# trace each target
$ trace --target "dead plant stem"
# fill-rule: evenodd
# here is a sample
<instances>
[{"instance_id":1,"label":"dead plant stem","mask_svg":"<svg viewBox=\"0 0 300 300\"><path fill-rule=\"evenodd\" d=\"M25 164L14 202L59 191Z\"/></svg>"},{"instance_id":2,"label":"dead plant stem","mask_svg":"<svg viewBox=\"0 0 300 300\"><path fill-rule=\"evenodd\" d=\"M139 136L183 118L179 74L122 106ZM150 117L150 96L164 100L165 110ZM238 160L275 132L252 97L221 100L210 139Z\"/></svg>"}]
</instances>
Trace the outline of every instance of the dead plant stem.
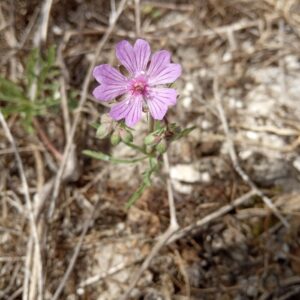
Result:
<instances>
[{"instance_id":1,"label":"dead plant stem","mask_svg":"<svg viewBox=\"0 0 300 300\"><path fill-rule=\"evenodd\" d=\"M213 90L217 108L219 113L219 115L223 128L227 142L228 149L229 153L233 166L236 171L240 176L245 183L249 185L252 190L260 197L267 206L282 223L286 228L290 227L287 221L279 211L273 203L271 199L264 194L255 184L251 179L247 173L243 170L239 163L238 157L236 152L231 134L225 113L222 103L220 94L219 90L218 75L216 75L213 84Z\"/></svg>"}]
</instances>

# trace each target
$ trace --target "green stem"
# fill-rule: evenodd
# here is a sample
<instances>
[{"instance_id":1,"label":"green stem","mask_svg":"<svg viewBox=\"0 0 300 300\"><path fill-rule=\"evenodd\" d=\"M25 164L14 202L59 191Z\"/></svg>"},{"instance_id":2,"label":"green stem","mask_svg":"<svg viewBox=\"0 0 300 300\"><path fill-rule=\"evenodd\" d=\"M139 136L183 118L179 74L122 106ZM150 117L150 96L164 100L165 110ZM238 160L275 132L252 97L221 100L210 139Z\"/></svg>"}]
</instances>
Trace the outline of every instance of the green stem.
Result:
<instances>
[{"instance_id":1,"label":"green stem","mask_svg":"<svg viewBox=\"0 0 300 300\"><path fill-rule=\"evenodd\" d=\"M140 186L138 188L131 196L125 206L128 209L140 198L147 187L148 185L144 182L142 182Z\"/></svg>"},{"instance_id":2,"label":"green stem","mask_svg":"<svg viewBox=\"0 0 300 300\"><path fill-rule=\"evenodd\" d=\"M137 200L141 197L146 188L150 186L151 184L151 177L154 172L156 168L156 164L153 164L153 162L150 158L149 160L149 168L144 174L143 182L140 185L136 191L132 194L128 200L128 201L125 206L127 209L134 205Z\"/></svg>"},{"instance_id":3,"label":"green stem","mask_svg":"<svg viewBox=\"0 0 300 300\"><path fill-rule=\"evenodd\" d=\"M121 159L115 158L111 156L101 152L97 152L89 150L84 150L83 153L84 154L93 158L114 163L121 163L128 164L138 162L148 158L148 156L144 156L139 158L131 159Z\"/></svg>"},{"instance_id":4,"label":"green stem","mask_svg":"<svg viewBox=\"0 0 300 300\"><path fill-rule=\"evenodd\" d=\"M123 143L132 148L139 151L140 152L148 156L148 155L145 150L141 147L132 143L128 142L124 142L123 140Z\"/></svg>"},{"instance_id":5,"label":"green stem","mask_svg":"<svg viewBox=\"0 0 300 300\"><path fill-rule=\"evenodd\" d=\"M155 122L150 113L148 113L148 129L149 133L152 133L154 130L154 122Z\"/></svg>"},{"instance_id":6,"label":"green stem","mask_svg":"<svg viewBox=\"0 0 300 300\"><path fill-rule=\"evenodd\" d=\"M149 157L145 156L143 157L142 157L134 159L129 160L121 159L111 158L110 162L111 161L113 163L122 163L126 164L135 163L143 160Z\"/></svg>"}]
</instances>

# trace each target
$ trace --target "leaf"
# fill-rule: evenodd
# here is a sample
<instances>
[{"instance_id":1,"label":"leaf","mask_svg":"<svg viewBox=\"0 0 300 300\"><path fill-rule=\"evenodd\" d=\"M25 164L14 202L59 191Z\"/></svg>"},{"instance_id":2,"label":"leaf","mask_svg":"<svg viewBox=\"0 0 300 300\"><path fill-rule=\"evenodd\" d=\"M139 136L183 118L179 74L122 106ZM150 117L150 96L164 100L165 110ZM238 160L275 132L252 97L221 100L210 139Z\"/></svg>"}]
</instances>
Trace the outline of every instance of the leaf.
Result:
<instances>
[{"instance_id":1,"label":"leaf","mask_svg":"<svg viewBox=\"0 0 300 300\"><path fill-rule=\"evenodd\" d=\"M84 150L83 153L84 155L100 160L106 161L110 161L111 159L111 157L110 156L106 154L101 152L97 152L90 150Z\"/></svg>"},{"instance_id":2,"label":"leaf","mask_svg":"<svg viewBox=\"0 0 300 300\"><path fill-rule=\"evenodd\" d=\"M142 195L144 191L147 187L151 186L151 176L157 169L159 165L159 163L157 159L152 157L152 158L149 159L149 163L150 167L143 173L143 181L136 191L131 195L127 202L126 207L126 208L130 208Z\"/></svg>"},{"instance_id":3,"label":"leaf","mask_svg":"<svg viewBox=\"0 0 300 300\"><path fill-rule=\"evenodd\" d=\"M146 170L143 175L143 182L149 186L151 185L151 177L154 172L158 169L159 164L157 158L151 157L149 160L149 165L150 165L149 169Z\"/></svg>"},{"instance_id":4,"label":"leaf","mask_svg":"<svg viewBox=\"0 0 300 300\"><path fill-rule=\"evenodd\" d=\"M79 92L74 90L70 90L68 93L68 105L71 110L76 109L78 104L78 102Z\"/></svg>"},{"instance_id":5,"label":"leaf","mask_svg":"<svg viewBox=\"0 0 300 300\"><path fill-rule=\"evenodd\" d=\"M13 82L2 77L0 77L0 100L5 101L16 102L19 100L27 100L23 90L19 85Z\"/></svg>"},{"instance_id":6,"label":"leaf","mask_svg":"<svg viewBox=\"0 0 300 300\"><path fill-rule=\"evenodd\" d=\"M155 131L158 131L164 129L164 123L162 121L156 120L154 128Z\"/></svg>"},{"instance_id":7,"label":"leaf","mask_svg":"<svg viewBox=\"0 0 300 300\"><path fill-rule=\"evenodd\" d=\"M40 115L44 115L50 112L54 112L58 113L58 109L60 106L60 94L59 92L60 86L57 80L56 80L60 73L59 69L55 66L56 58L56 50L55 46L50 46L43 58L38 49L32 49L26 59L24 77L25 79L19 83L15 83L0 76L0 100L4 104L1 108L4 114L8 116L11 114L19 113L22 119L22 123L28 131L32 132L33 128L32 123L32 117ZM31 101L28 97L33 84L36 84L36 93L34 101Z\"/></svg>"},{"instance_id":8,"label":"leaf","mask_svg":"<svg viewBox=\"0 0 300 300\"><path fill-rule=\"evenodd\" d=\"M107 161L118 164L118 163L122 163L126 164L135 163L139 161L143 160L147 158L147 156L134 159L123 159L115 158L109 155L102 152L98 152L90 150L85 150L84 149L83 154L96 159L104 161Z\"/></svg>"},{"instance_id":9,"label":"leaf","mask_svg":"<svg viewBox=\"0 0 300 300\"><path fill-rule=\"evenodd\" d=\"M174 140L176 140L186 136L196 128L196 126L195 126L188 128L184 129L178 133L174 136Z\"/></svg>"},{"instance_id":10,"label":"leaf","mask_svg":"<svg viewBox=\"0 0 300 300\"><path fill-rule=\"evenodd\" d=\"M47 55L47 59L46 60L47 66L51 68L53 66L54 66L56 59L56 47L57 46L53 45L49 47Z\"/></svg>"},{"instance_id":11,"label":"leaf","mask_svg":"<svg viewBox=\"0 0 300 300\"><path fill-rule=\"evenodd\" d=\"M124 142L123 140L123 143L127 145L129 147L142 153L146 155L148 155L145 150L141 147L133 143L128 142Z\"/></svg>"},{"instance_id":12,"label":"leaf","mask_svg":"<svg viewBox=\"0 0 300 300\"><path fill-rule=\"evenodd\" d=\"M132 195L131 195L126 204L125 206L128 210L132 205L134 205L136 201L140 198L145 190L148 186L144 181Z\"/></svg>"},{"instance_id":13,"label":"leaf","mask_svg":"<svg viewBox=\"0 0 300 300\"><path fill-rule=\"evenodd\" d=\"M93 128L97 130L99 128L100 124L101 123L93 122L88 124Z\"/></svg>"},{"instance_id":14,"label":"leaf","mask_svg":"<svg viewBox=\"0 0 300 300\"><path fill-rule=\"evenodd\" d=\"M25 68L25 77L27 80L27 86L30 87L35 79L37 78L35 67L36 68L37 59L38 61L39 59L39 52L37 48L33 48L35 49L32 49L26 61L27 61Z\"/></svg>"}]
</instances>

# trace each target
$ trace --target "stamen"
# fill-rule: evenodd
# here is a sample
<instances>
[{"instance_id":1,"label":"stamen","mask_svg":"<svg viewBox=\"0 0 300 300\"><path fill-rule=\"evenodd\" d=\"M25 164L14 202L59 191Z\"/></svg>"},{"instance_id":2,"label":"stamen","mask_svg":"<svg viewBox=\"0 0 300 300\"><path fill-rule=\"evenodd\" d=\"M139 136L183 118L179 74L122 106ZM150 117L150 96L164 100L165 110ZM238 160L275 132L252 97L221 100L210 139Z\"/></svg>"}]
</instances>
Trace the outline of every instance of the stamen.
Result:
<instances>
[{"instance_id":1,"label":"stamen","mask_svg":"<svg viewBox=\"0 0 300 300\"><path fill-rule=\"evenodd\" d=\"M148 86L147 79L143 76L139 76L139 77L132 79L131 83L130 90L133 95L143 95L143 96L147 95L148 91Z\"/></svg>"}]
</instances>

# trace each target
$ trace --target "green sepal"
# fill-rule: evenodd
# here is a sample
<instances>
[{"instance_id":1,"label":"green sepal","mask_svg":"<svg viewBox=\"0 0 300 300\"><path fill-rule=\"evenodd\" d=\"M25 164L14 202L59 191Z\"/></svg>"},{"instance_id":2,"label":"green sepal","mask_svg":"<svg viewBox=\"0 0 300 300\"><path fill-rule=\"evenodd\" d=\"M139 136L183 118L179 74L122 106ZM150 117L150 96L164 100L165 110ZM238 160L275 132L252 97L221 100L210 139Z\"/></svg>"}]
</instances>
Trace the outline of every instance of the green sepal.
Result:
<instances>
[{"instance_id":1,"label":"green sepal","mask_svg":"<svg viewBox=\"0 0 300 300\"><path fill-rule=\"evenodd\" d=\"M159 152L158 153L162 154L166 152L167 150L167 143L165 139L163 139L156 145L155 149Z\"/></svg>"},{"instance_id":2,"label":"green sepal","mask_svg":"<svg viewBox=\"0 0 300 300\"><path fill-rule=\"evenodd\" d=\"M112 145L115 146L119 144L121 140L120 133L119 135L118 129L116 132L115 130L111 136L110 140Z\"/></svg>"}]
</instances>

